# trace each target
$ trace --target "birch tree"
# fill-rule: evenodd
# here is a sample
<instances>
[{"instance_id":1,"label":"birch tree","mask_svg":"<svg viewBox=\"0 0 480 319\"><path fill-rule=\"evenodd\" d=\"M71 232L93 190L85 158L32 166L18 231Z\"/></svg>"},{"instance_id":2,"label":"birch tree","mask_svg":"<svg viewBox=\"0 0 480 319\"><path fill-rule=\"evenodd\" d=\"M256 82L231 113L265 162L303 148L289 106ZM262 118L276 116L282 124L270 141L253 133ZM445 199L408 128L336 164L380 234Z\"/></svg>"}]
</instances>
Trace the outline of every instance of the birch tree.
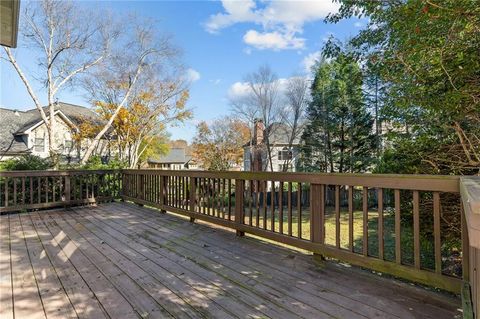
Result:
<instances>
[{"instance_id":1,"label":"birch tree","mask_svg":"<svg viewBox=\"0 0 480 319\"><path fill-rule=\"evenodd\" d=\"M191 113L186 107L186 102L189 96L188 83L185 70L182 65L179 50L172 45L171 37L159 35L152 24L147 21L140 21L135 23L129 34L125 34L127 41L120 41L113 49L112 59L110 59L86 78L83 84L90 101L98 107L104 121L93 136L88 141L88 146L80 162L86 163L108 132L112 131L117 137L120 157L128 162L130 167L136 167L139 159L155 137L163 134L167 124L172 124L190 117Z\"/></svg>"},{"instance_id":2,"label":"birch tree","mask_svg":"<svg viewBox=\"0 0 480 319\"><path fill-rule=\"evenodd\" d=\"M57 94L70 85L90 69L98 65L109 57L111 43L115 41L120 34L120 30L105 12L94 12L82 8L72 1L44 0L40 2L32 1L28 3L21 17L22 38L19 42L25 45L37 58L38 72L28 77L22 66L22 61L17 61L14 50L4 47L6 57L1 57L10 63L18 74L47 128L49 151L51 157L56 162L56 152L54 140L55 134L55 119L53 115L55 111L55 103ZM45 95L47 100L47 111L43 108L41 100Z\"/></svg>"},{"instance_id":3,"label":"birch tree","mask_svg":"<svg viewBox=\"0 0 480 319\"><path fill-rule=\"evenodd\" d=\"M153 24L143 20L136 20L124 35L125 38L117 42L112 50L112 57L93 72L84 82L84 86L92 103L105 102L115 106L105 124L91 140L81 160L82 164L86 163L100 143L102 139L111 128L120 111L134 101L145 86L151 83L159 83L159 77L163 77L162 85L166 85L166 90L160 90L161 94L167 94L161 98L165 102L178 95L182 90L178 75L182 69L179 60L180 51L172 45L171 37L159 35ZM176 74L177 78L167 78L172 74ZM177 71L172 72L172 68Z\"/></svg>"}]
</instances>

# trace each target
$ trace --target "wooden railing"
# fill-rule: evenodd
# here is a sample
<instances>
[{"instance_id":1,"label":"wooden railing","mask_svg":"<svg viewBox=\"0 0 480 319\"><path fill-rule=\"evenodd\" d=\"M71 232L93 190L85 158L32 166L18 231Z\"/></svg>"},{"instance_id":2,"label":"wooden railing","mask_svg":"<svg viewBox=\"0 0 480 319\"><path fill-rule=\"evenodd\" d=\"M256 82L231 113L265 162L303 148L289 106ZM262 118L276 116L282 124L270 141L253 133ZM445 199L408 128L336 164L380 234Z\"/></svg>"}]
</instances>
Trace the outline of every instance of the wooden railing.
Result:
<instances>
[{"instance_id":1,"label":"wooden railing","mask_svg":"<svg viewBox=\"0 0 480 319\"><path fill-rule=\"evenodd\" d=\"M317 256L327 256L377 271L458 293L470 298L473 311L478 311L480 282L477 269L480 255L479 179L464 179L454 176L376 175L240 172L170 171L161 170L84 170L80 171L30 171L0 172L0 213L93 203L120 198L190 217L192 221L199 219L236 230L239 236L246 232L280 243L311 251Z\"/></svg>"},{"instance_id":2,"label":"wooden railing","mask_svg":"<svg viewBox=\"0 0 480 319\"><path fill-rule=\"evenodd\" d=\"M468 263L462 263L462 259L468 260L468 242L462 229L464 225L459 190L459 177L449 176L319 174L293 173L176 171L152 170L124 170L122 185L122 199L184 215L234 229L241 235L245 232L284 244L308 250L318 255L331 257L374 270L457 293L461 291L462 279L468 272Z\"/></svg>"},{"instance_id":3,"label":"wooden railing","mask_svg":"<svg viewBox=\"0 0 480 319\"><path fill-rule=\"evenodd\" d=\"M121 175L121 171L105 170L74 170L69 171L14 171L0 172L0 212L8 212L83 204L96 202L109 201L119 197Z\"/></svg>"}]
</instances>

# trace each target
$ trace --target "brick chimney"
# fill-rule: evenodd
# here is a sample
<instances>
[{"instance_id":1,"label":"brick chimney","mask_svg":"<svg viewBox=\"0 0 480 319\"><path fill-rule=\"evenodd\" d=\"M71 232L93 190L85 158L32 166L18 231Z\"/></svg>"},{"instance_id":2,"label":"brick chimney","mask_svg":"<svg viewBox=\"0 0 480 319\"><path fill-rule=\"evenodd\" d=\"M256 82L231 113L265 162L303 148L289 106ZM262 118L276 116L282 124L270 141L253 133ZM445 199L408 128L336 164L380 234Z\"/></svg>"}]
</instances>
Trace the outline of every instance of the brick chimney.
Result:
<instances>
[{"instance_id":1,"label":"brick chimney","mask_svg":"<svg viewBox=\"0 0 480 319\"><path fill-rule=\"evenodd\" d=\"M259 145L263 143L264 133L265 127L262 119L256 119L254 122L253 142L254 145Z\"/></svg>"}]
</instances>

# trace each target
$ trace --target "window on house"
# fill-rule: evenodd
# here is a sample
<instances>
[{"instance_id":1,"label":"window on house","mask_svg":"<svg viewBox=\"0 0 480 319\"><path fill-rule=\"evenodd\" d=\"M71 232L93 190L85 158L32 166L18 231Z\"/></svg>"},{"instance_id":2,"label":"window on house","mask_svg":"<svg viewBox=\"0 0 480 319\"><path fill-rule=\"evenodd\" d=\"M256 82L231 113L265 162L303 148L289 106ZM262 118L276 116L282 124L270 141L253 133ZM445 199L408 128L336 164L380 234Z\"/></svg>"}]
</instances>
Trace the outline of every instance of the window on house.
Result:
<instances>
[{"instance_id":1,"label":"window on house","mask_svg":"<svg viewBox=\"0 0 480 319\"><path fill-rule=\"evenodd\" d=\"M293 156L293 154L291 150L285 149L284 150L280 150L278 153L278 159L281 160L291 160Z\"/></svg>"},{"instance_id":2,"label":"window on house","mask_svg":"<svg viewBox=\"0 0 480 319\"><path fill-rule=\"evenodd\" d=\"M64 149L66 153L68 153L72 150L73 144L72 140L65 140L64 145Z\"/></svg>"},{"instance_id":3,"label":"window on house","mask_svg":"<svg viewBox=\"0 0 480 319\"><path fill-rule=\"evenodd\" d=\"M35 138L34 145L34 151L39 152L44 152L45 148L45 139L43 138Z\"/></svg>"}]
</instances>

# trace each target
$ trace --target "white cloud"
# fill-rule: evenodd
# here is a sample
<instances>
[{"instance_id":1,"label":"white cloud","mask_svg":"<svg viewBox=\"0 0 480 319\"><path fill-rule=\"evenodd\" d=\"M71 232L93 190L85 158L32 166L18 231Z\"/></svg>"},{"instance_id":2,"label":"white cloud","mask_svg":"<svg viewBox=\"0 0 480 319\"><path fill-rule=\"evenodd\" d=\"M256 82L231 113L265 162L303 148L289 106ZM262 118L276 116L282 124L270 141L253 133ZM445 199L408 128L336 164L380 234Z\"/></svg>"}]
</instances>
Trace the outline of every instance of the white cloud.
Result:
<instances>
[{"instance_id":1,"label":"white cloud","mask_svg":"<svg viewBox=\"0 0 480 319\"><path fill-rule=\"evenodd\" d=\"M360 28L364 26L365 25L361 22L355 22L354 25L355 27Z\"/></svg>"},{"instance_id":2,"label":"white cloud","mask_svg":"<svg viewBox=\"0 0 480 319\"><path fill-rule=\"evenodd\" d=\"M318 0L314 1L294 0L285 1L281 0L247 0L243 1L229 0L222 0L222 4L225 12L212 15L205 24L205 27L208 32L214 33L218 32L222 29L238 23L251 23L259 25L260 30L250 30L244 35L243 39L246 44L258 49L271 49L275 50L288 49L301 49L305 47L305 39L297 37L303 32L304 23L316 21L323 19L328 13L337 11L339 5L329 0Z\"/></svg>"},{"instance_id":3,"label":"white cloud","mask_svg":"<svg viewBox=\"0 0 480 319\"><path fill-rule=\"evenodd\" d=\"M294 37L292 33L288 34L283 33L275 31L273 32L266 32L260 33L254 30L250 30L244 35L243 39L245 43L254 47L261 50L266 49L278 50L287 49L300 49L304 47L305 39L299 38Z\"/></svg>"},{"instance_id":4,"label":"white cloud","mask_svg":"<svg viewBox=\"0 0 480 319\"><path fill-rule=\"evenodd\" d=\"M251 91L251 89L248 82L236 82L232 85L231 85L227 93L227 98L231 101L239 100L240 99L246 97ZM285 93L287 89L288 83L288 81L292 78L279 78L277 81L279 95L281 95Z\"/></svg>"},{"instance_id":5,"label":"white cloud","mask_svg":"<svg viewBox=\"0 0 480 319\"><path fill-rule=\"evenodd\" d=\"M307 74L311 73L311 69L320 58L321 56L321 51L318 51L311 53L304 57L304 58L301 63L304 69Z\"/></svg>"},{"instance_id":6,"label":"white cloud","mask_svg":"<svg viewBox=\"0 0 480 319\"><path fill-rule=\"evenodd\" d=\"M186 78L189 82L193 82L198 81L201 77L200 73L197 71L191 68L189 68L186 72Z\"/></svg>"},{"instance_id":7,"label":"white cloud","mask_svg":"<svg viewBox=\"0 0 480 319\"><path fill-rule=\"evenodd\" d=\"M244 97L249 93L250 89L248 83L244 82L236 82L232 85L231 85L228 91L227 96L230 100L235 100L240 99Z\"/></svg>"}]
</instances>

